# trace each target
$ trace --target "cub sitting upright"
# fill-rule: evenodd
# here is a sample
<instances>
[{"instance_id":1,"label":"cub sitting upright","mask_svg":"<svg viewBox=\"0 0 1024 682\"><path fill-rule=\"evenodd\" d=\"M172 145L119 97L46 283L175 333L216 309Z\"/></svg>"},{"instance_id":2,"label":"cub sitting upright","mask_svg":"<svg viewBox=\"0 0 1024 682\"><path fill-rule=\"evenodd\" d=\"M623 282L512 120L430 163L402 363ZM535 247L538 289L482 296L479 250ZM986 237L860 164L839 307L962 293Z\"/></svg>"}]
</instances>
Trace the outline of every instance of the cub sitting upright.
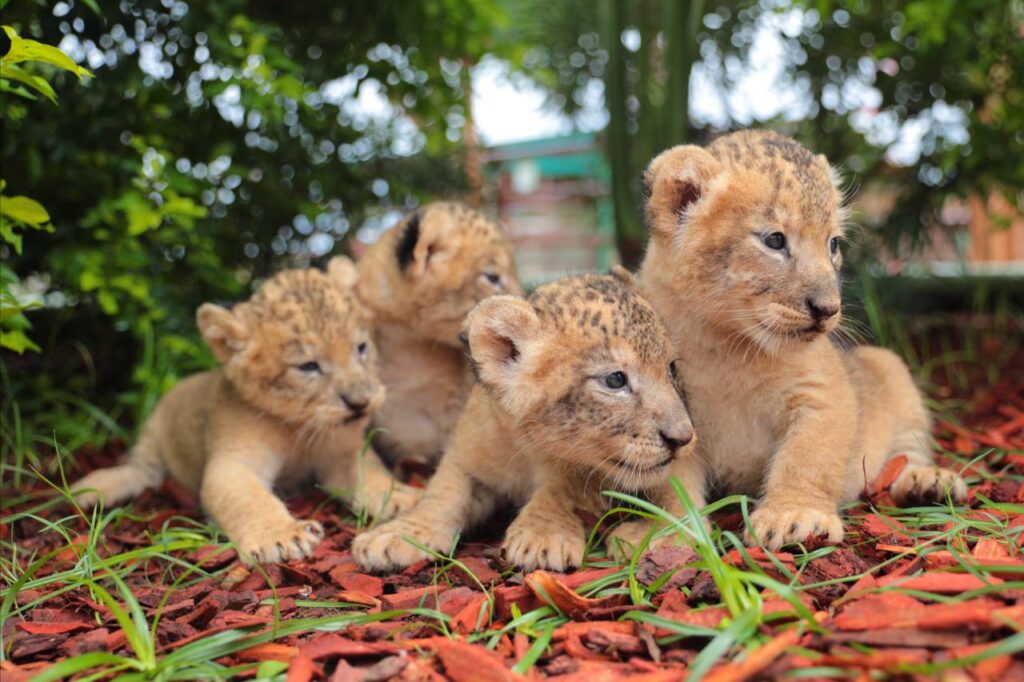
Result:
<instances>
[{"instance_id":1,"label":"cub sitting upright","mask_svg":"<svg viewBox=\"0 0 1024 682\"><path fill-rule=\"evenodd\" d=\"M727 491L759 496L747 538L773 549L823 533L832 544L842 539L843 527L836 505L856 498L892 455L905 454L909 462L891 489L897 503L940 500L948 490L954 500L962 500L967 490L957 474L932 464L928 413L905 365L894 353L872 346L843 351L828 337L840 321L840 270L843 209L836 175L828 163L789 138L770 132L746 131L721 137L705 149L681 145L655 157L645 175L651 192L647 210L652 239L638 279L638 287L665 319L677 353L688 359L680 372L701 440L693 465L707 470L693 475L703 483L689 494L702 499L705 478Z\"/></svg>"},{"instance_id":2,"label":"cub sitting upright","mask_svg":"<svg viewBox=\"0 0 1024 682\"><path fill-rule=\"evenodd\" d=\"M204 303L196 313L200 332L223 367L184 379L158 403L125 464L91 473L73 487L80 506L91 506L101 499L112 505L160 483L167 471L190 489L198 491L203 508L252 561L273 562L309 555L324 533L317 521L294 519L271 489L275 482L298 483L313 473L328 489L338 491L355 507L386 518L412 505L419 493L395 481L371 450L359 457L368 420L384 398L366 314L352 292L356 274L354 265L345 257L335 257L325 273L315 269L283 271L264 283L253 297L231 309Z\"/></svg>"},{"instance_id":3,"label":"cub sitting upright","mask_svg":"<svg viewBox=\"0 0 1024 682\"><path fill-rule=\"evenodd\" d=\"M406 541L407 537L434 551L449 552L459 532L480 522L502 502L523 506L506 532L503 548L507 559L525 569L537 567L562 570L581 565L588 533L576 510L602 514L610 503L600 492L607 488L636 493L681 514L682 506L667 480L678 462L692 457L687 445L694 436L686 407L674 384L668 336L653 309L616 276L585 276L567 278L539 288L527 299L499 295L481 302L467 318L465 339L479 379L459 420L449 446L420 503L411 512L357 537L352 548L359 563L376 570L405 566L429 555ZM635 545L648 529L646 522L636 521L618 526L613 536Z\"/></svg>"},{"instance_id":4,"label":"cub sitting upright","mask_svg":"<svg viewBox=\"0 0 1024 682\"><path fill-rule=\"evenodd\" d=\"M374 439L383 456L392 461L406 456L434 463L442 452L474 381L458 337L465 316L480 300L497 293L522 294L515 274L511 246L498 226L476 211L457 203L440 202L427 205L409 215L404 221L380 237L359 260L358 294L375 314L375 340L381 356L381 376L388 392L384 404L372 423L383 430Z\"/></svg>"}]
</instances>

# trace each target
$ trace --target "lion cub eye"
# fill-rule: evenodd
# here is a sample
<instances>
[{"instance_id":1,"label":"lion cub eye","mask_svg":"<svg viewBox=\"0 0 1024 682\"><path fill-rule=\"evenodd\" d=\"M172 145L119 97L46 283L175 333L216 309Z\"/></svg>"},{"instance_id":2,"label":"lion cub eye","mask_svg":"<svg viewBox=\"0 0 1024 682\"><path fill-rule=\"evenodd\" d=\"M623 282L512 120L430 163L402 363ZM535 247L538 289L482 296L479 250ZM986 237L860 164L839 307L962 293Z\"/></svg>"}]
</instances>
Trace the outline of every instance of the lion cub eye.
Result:
<instances>
[{"instance_id":1,"label":"lion cub eye","mask_svg":"<svg viewBox=\"0 0 1024 682\"><path fill-rule=\"evenodd\" d=\"M838 237L831 237L829 244L830 251L834 256L838 252L839 248L839 241Z\"/></svg>"},{"instance_id":2,"label":"lion cub eye","mask_svg":"<svg viewBox=\"0 0 1024 682\"><path fill-rule=\"evenodd\" d=\"M627 383L627 377L622 371L617 371L605 375L603 380L605 385L609 388L615 390L625 387Z\"/></svg>"},{"instance_id":3,"label":"lion cub eye","mask_svg":"<svg viewBox=\"0 0 1024 682\"><path fill-rule=\"evenodd\" d=\"M501 284L501 277L498 273L490 272L485 272L484 276L490 284L497 286Z\"/></svg>"},{"instance_id":4,"label":"lion cub eye","mask_svg":"<svg viewBox=\"0 0 1024 682\"><path fill-rule=\"evenodd\" d=\"M369 350L369 346L366 342L362 342L357 345L356 349L360 358L366 358L368 354Z\"/></svg>"},{"instance_id":5,"label":"lion cub eye","mask_svg":"<svg viewBox=\"0 0 1024 682\"><path fill-rule=\"evenodd\" d=\"M670 376L673 380L677 380L677 370L676 361L674 360L669 363L669 370Z\"/></svg>"},{"instance_id":6,"label":"lion cub eye","mask_svg":"<svg viewBox=\"0 0 1024 682\"><path fill-rule=\"evenodd\" d=\"M775 250L783 250L786 246L786 239L784 234L780 232L774 232L762 237L763 243L769 248Z\"/></svg>"},{"instance_id":7,"label":"lion cub eye","mask_svg":"<svg viewBox=\"0 0 1024 682\"><path fill-rule=\"evenodd\" d=\"M319 364L315 361L309 361L297 366L300 371L311 373L317 373L321 372L321 368Z\"/></svg>"}]
</instances>

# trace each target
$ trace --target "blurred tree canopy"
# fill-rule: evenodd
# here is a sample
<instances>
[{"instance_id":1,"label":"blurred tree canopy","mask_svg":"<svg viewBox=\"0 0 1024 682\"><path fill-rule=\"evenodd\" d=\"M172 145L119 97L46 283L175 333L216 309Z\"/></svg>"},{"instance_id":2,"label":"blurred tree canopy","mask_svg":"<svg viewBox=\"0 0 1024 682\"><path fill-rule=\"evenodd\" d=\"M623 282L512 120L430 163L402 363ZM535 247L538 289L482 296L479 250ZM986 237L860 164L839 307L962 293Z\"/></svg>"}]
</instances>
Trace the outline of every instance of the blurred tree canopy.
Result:
<instances>
[{"instance_id":1,"label":"blurred tree canopy","mask_svg":"<svg viewBox=\"0 0 1024 682\"><path fill-rule=\"evenodd\" d=\"M520 0L515 28L517 39L528 45L521 67L552 90L551 103L571 116L581 112L593 83L601 83L610 117L606 138L609 158L619 177L617 203L627 207L616 212L624 259L632 262L639 255L640 173L652 156L666 147L692 139L700 142L715 132L764 123L791 133L847 171L853 188L881 179L895 195L895 208L874 231L879 243L889 247L919 246L931 236L948 197L1003 190L1019 208L1024 177L1024 4L1019 0L737 0L731 1L607 0L603 2ZM737 96L745 79L776 78L762 89L777 92L777 106L755 106ZM720 100L718 116L701 120L677 80L685 79L693 93L697 74L705 86L698 94ZM779 62L778 74L758 72L762 60ZM781 47L781 54L766 54L766 45Z\"/></svg>"},{"instance_id":2,"label":"blurred tree canopy","mask_svg":"<svg viewBox=\"0 0 1024 682\"><path fill-rule=\"evenodd\" d=\"M2 153L8 194L29 194L48 207L55 233L26 233L24 252L14 260L18 276L43 275L28 281L52 309L34 314L49 319L38 340L48 342L47 350L43 375L60 385L81 373L81 355L61 339L84 342L91 366L136 365L136 385L152 397L162 392L177 371L206 363L205 352L194 343L193 310L202 301L238 297L251 277L265 274L276 261L303 263L329 252L356 228L391 208L403 209L428 196L457 195L464 186L461 141L465 122L467 65L485 53L501 52L491 36L503 16L490 1L427 0L396 7L387 3L220 0L216 2L30 2L16 0L4 8L3 21L23 36L60 47L97 76L82 86L56 75L60 106L4 95Z\"/></svg>"},{"instance_id":3,"label":"blurred tree canopy","mask_svg":"<svg viewBox=\"0 0 1024 682\"><path fill-rule=\"evenodd\" d=\"M472 65L493 54L549 90L552 106L579 118L595 107L610 114L603 136L611 162L620 250L628 265L637 262L643 246L640 173L652 156L670 145L760 123L788 131L850 172L853 187L880 180L896 195L894 211L871 232L887 245L919 243L932 234L947 198L1003 189L1020 205L1024 180L1024 0L598 0L425 0L407 3L136 0L1 1L3 20L25 38L58 46L96 75L85 84L68 74L39 69L59 97L58 105L3 93L2 152L5 196L28 196L46 207L53 232L25 230L23 254L3 245L5 292L42 304L29 312L42 353L11 360L41 396L49 385L83 393L90 385L111 388L143 413L177 376L211 362L194 333L193 310L203 300L234 299L275 266L305 263L342 248L356 229L378 227L389 214L429 198L460 195L475 184L470 90ZM763 103L744 98L750 79L762 79ZM779 65L776 73L759 71L768 62Z\"/></svg>"}]
</instances>

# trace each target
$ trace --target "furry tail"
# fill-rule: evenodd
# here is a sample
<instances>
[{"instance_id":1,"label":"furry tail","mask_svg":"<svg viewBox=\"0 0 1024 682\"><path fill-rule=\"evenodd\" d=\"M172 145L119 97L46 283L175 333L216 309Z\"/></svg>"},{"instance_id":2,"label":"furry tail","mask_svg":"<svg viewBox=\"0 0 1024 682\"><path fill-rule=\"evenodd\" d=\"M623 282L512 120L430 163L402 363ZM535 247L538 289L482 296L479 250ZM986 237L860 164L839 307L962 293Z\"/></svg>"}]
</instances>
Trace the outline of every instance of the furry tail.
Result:
<instances>
[{"instance_id":1,"label":"furry tail","mask_svg":"<svg viewBox=\"0 0 1024 682\"><path fill-rule=\"evenodd\" d=\"M139 441L133 448L126 462L117 466L95 471L73 484L71 492L79 506L86 509L94 506L102 500L105 505L113 505L136 496L146 489L161 484L166 474L166 468L161 457L156 439L144 431Z\"/></svg>"}]
</instances>

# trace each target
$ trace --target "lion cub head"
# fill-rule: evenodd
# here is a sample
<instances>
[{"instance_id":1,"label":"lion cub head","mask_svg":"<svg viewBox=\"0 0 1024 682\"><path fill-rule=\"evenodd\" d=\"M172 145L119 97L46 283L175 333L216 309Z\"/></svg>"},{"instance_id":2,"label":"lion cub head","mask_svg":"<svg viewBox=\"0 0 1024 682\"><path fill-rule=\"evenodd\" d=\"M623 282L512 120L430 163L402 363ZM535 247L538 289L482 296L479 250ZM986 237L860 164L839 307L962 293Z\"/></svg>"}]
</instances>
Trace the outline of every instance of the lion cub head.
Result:
<instances>
[{"instance_id":1,"label":"lion cub head","mask_svg":"<svg viewBox=\"0 0 1024 682\"><path fill-rule=\"evenodd\" d=\"M569 469L600 473L621 490L644 490L664 481L667 467L694 437L688 411L674 383L675 369L667 333L651 306L632 291L623 276L584 275L565 279L540 287L527 299L499 295L485 300L468 315L464 335L480 382L487 394L513 418L520 440Z\"/></svg>"},{"instance_id":2,"label":"lion cub head","mask_svg":"<svg viewBox=\"0 0 1024 682\"><path fill-rule=\"evenodd\" d=\"M196 318L203 338L221 364L226 377L241 397L257 408L294 425L311 425L323 429L363 421L382 403L385 391L378 377L368 315L353 293L356 268L346 257L334 257L325 273L315 268L286 270L267 280L249 300L229 309L208 303L199 307Z\"/></svg>"},{"instance_id":3,"label":"lion cub head","mask_svg":"<svg viewBox=\"0 0 1024 682\"><path fill-rule=\"evenodd\" d=\"M809 342L833 330L839 324L841 304L838 274L842 259L839 247L845 218L837 175L823 155L816 156L789 137L767 131L743 131L720 137L706 148L686 145L667 150L652 161L645 175L651 193L647 207L652 243L645 266L645 280L649 275L684 298L687 310L731 338L744 338L767 352L777 352L789 346Z\"/></svg>"},{"instance_id":4,"label":"lion cub head","mask_svg":"<svg viewBox=\"0 0 1024 682\"><path fill-rule=\"evenodd\" d=\"M478 302L491 295L504 293L519 295L521 290L515 273L511 246L500 227L479 212L457 203L439 202L429 204L406 217L401 223L381 236L359 261L358 293L380 318L396 321L414 330L419 337L450 346L459 347L458 334L465 316Z\"/></svg>"}]
</instances>

